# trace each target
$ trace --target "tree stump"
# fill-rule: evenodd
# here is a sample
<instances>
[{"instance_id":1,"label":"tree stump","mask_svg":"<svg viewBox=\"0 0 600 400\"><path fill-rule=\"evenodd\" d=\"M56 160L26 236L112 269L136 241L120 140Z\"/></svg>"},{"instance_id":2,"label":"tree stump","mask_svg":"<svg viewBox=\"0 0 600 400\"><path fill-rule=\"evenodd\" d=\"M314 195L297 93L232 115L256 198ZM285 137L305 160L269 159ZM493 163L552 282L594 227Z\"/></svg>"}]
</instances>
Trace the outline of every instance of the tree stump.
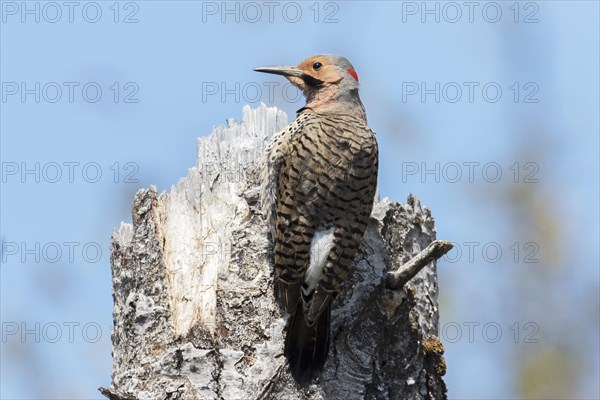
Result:
<instances>
[{"instance_id":1,"label":"tree stump","mask_svg":"<svg viewBox=\"0 0 600 400\"><path fill-rule=\"evenodd\" d=\"M395 203L385 199L376 203L350 279L333 303L330 354L322 373L310 387L299 387L288 372L283 347L287 317L275 302L267 228L259 207L259 163L270 138L287 125L286 113L263 105L255 109L245 106L240 124L230 119L225 126L216 127L210 136L198 139L198 164L167 193L158 194L155 187L138 191L132 205L132 224L122 224L111 236L111 257L114 310L112 383L99 391L112 399L445 399L443 346L438 338L438 291L435 259L431 260L407 283L396 289L386 287L386 276L427 247L435 238L435 226L429 210L421 206L417 198L410 195L406 204Z\"/></svg>"}]
</instances>

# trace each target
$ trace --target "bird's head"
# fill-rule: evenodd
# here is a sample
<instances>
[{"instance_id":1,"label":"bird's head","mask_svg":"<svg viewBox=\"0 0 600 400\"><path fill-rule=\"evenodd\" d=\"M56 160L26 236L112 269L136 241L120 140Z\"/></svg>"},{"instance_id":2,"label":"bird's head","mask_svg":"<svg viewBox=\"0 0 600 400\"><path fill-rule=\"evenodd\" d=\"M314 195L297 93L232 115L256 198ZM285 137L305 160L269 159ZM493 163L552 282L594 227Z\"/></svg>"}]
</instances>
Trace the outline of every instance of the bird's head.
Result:
<instances>
[{"instance_id":1,"label":"bird's head","mask_svg":"<svg viewBox=\"0 0 600 400\"><path fill-rule=\"evenodd\" d=\"M285 76L289 81L303 92L307 101L306 107L310 108L318 112L340 113L351 114L364 118L364 110L358 94L358 77L351 63L344 57L331 54L308 57L296 66L277 66L256 68L255 71L281 75Z\"/></svg>"}]
</instances>

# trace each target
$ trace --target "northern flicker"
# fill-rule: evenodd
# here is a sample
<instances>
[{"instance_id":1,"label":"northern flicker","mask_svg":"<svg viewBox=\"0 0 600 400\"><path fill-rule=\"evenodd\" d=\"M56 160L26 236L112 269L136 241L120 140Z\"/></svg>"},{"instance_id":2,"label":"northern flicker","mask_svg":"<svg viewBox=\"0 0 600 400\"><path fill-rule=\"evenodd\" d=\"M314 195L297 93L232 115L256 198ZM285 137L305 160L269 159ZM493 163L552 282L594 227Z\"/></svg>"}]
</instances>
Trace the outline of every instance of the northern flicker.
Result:
<instances>
[{"instance_id":1,"label":"northern flicker","mask_svg":"<svg viewBox=\"0 0 600 400\"><path fill-rule=\"evenodd\" d=\"M361 243L373 205L377 182L378 162L378 148L375 135L368 127L364 108L358 94L358 76L350 62L343 57L329 54L307 58L296 67L284 66L258 68L254 71L283 75L303 92L306 98L306 106L298 110L296 119L284 130L276 135L267 150L263 181L263 207L270 227L274 251L274 264L276 280L276 294L284 310L292 314L288 322L285 346L285 353L293 376L300 383L310 382L323 367L328 354L331 305L343 282L348 279L352 265Z\"/></svg>"}]
</instances>

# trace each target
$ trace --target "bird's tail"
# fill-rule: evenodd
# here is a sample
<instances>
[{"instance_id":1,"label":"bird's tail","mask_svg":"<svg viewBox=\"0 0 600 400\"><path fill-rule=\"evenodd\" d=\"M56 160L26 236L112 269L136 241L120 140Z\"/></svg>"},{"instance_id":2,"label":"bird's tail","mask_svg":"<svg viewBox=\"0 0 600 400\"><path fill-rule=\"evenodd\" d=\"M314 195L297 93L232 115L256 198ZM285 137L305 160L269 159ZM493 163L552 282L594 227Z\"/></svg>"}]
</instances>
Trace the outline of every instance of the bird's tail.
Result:
<instances>
[{"instance_id":1,"label":"bird's tail","mask_svg":"<svg viewBox=\"0 0 600 400\"><path fill-rule=\"evenodd\" d=\"M298 300L298 305L295 312L290 318L285 345L285 355L288 361L291 373L294 378L298 383L303 384L309 383L323 367L327 358L329 347L329 340L330 318L331 312L330 305L322 312L318 319L314 324L308 325L303 308L302 302Z\"/></svg>"}]
</instances>

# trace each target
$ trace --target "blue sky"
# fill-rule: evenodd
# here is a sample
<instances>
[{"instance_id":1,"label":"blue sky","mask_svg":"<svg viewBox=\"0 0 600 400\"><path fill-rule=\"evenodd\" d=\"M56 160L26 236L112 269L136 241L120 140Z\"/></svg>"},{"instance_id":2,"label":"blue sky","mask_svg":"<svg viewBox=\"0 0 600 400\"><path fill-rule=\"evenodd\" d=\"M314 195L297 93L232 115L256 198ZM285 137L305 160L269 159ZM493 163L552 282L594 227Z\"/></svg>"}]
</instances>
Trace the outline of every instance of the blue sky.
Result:
<instances>
[{"instance_id":1,"label":"blue sky","mask_svg":"<svg viewBox=\"0 0 600 400\"><path fill-rule=\"evenodd\" d=\"M447 382L451 398L517 398L520 394L515 370L524 363L519 354L535 354L547 348L569 348L582 368L572 398L598 398L598 313L599 96L598 3L592 1L478 2L470 9L462 3L416 2L282 2L272 9L263 2L252 3L183 1L81 2L70 8L59 3L1 1L0 76L2 91L0 123L2 171L1 206L2 263L1 267L2 373L0 398L101 398L96 388L110 382L112 305L109 254L109 234L122 221L130 221L130 202L137 189L154 184L168 190L196 161L196 140L230 117L239 118L244 104L276 105L292 116L304 101L279 78L252 72L259 65L296 64L309 55L332 52L346 56L356 67L370 126L377 132L381 151L379 184L382 195L403 202L410 191L433 210L439 238L455 241L462 252L456 262L440 261L441 330L448 364ZM482 326L500 327L503 335L496 343L483 334ZM473 340L466 339L469 323L478 323ZM537 343L524 343L523 336L535 331ZM462 328L463 337L454 341L453 324ZM515 282L535 282L523 290ZM578 327L576 333L563 328L571 324ZM524 263L527 254L539 262ZM524 193L526 201L511 201ZM503 252L497 262L494 250ZM540 284L552 285L547 293Z\"/></svg>"}]
</instances>

